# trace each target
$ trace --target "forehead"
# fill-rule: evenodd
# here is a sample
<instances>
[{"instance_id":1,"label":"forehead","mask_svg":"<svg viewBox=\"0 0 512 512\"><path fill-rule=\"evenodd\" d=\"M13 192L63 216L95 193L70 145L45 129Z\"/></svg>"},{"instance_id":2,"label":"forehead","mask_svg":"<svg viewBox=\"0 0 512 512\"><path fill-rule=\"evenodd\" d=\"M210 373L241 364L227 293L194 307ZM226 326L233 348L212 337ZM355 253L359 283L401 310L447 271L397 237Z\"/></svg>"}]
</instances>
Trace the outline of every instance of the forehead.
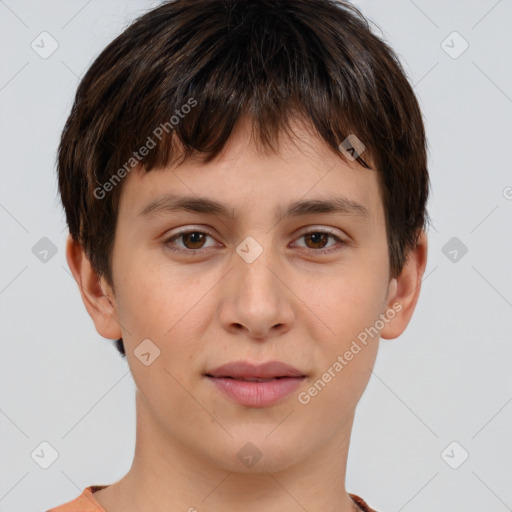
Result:
<instances>
[{"instance_id":1,"label":"forehead","mask_svg":"<svg viewBox=\"0 0 512 512\"><path fill-rule=\"evenodd\" d=\"M326 143L299 124L293 124L293 137L282 136L276 152L264 151L255 145L250 124L246 121L239 123L221 154L205 165L199 156L192 157L179 164L155 168L149 171L137 168L125 178L119 206L119 215L127 215L134 220L138 218L148 218L160 212L169 212L178 208L232 218L241 216L247 208L258 209L261 213L271 211L273 215L298 215L317 212L340 211L369 220L376 212L380 198L376 170L364 168L355 162L345 162L328 147Z\"/></svg>"}]
</instances>

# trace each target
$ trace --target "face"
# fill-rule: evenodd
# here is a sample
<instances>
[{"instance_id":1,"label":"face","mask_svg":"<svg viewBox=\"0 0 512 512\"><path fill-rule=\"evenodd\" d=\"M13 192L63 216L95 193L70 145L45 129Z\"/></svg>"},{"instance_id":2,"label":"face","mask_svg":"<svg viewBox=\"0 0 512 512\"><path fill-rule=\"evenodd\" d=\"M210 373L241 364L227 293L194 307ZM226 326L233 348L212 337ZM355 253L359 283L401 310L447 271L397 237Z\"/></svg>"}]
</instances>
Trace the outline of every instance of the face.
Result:
<instances>
[{"instance_id":1,"label":"face","mask_svg":"<svg viewBox=\"0 0 512 512\"><path fill-rule=\"evenodd\" d=\"M300 460L312 460L349 436L355 407L368 382L376 356L379 336L367 336L363 344L365 329L379 327L390 306L396 281L390 278L384 214L376 173L353 162L345 163L299 125L295 125L296 140L282 139L278 154L261 155L251 143L248 125L241 123L221 157L206 165L194 160L145 173L134 171L126 177L121 195L112 260L116 319L121 327L128 363L141 398L137 406L145 424L169 443L190 449L196 455L228 470L245 471L237 455L252 443L263 457L257 467L272 471L283 469ZM291 391L269 401L269 394L283 391L272 383L249 403L225 393L219 381L205 375L223 364L240 361L257 364L276 360L296 368L304 378L294 379ZM224 205L226 213L182 210L148 205L166 195L207 199ZM295 215L286 215L289 206L300 201L334 201L349 200L353 208L328 212L296 208ZM262 384L246 382L242 390ZM232 383L223 384L233 390Z\"/></svg>"}]
</instances>

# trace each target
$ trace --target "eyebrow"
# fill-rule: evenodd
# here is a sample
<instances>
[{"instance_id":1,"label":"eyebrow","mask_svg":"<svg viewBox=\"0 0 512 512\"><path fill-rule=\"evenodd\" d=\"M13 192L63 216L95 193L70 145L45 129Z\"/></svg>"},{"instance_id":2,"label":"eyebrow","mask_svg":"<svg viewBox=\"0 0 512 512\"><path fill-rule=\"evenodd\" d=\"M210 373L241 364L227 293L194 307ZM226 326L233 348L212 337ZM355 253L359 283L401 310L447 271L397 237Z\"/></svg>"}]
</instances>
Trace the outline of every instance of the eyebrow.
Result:
<instances>
[{"instance_id":1,"label":"eyebrow","mask_svg":"<svg viewBox=\"0 0 512 512\"><path fill-rule=\"evenodd\" d=\"M137 216L145 219L160 214L167 214L179 212L187 212L209 214L220 216L229 219L235 218L235 209L229 208L225 205L210 198L193 196L178 196L169 194L157 198L144 207ZM350 199L342 197L327 199L300 200L289 204L284 213L284 217L296 217L311 214L326 213L336 213L358 217L365 220L369 218L369 212L366 207ZM278 206L275 213L276 217L281 217L281 210Z\"/></svg>"}]
</instances>

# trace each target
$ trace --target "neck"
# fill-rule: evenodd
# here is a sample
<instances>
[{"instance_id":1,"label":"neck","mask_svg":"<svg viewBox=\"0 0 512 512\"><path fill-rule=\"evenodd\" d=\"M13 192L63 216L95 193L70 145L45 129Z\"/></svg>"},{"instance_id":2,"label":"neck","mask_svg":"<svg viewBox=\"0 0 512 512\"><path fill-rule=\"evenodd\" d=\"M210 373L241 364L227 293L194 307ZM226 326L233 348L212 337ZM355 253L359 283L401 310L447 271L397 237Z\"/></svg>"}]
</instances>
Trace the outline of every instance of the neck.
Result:
<instances>
[{"instance_id":1,"label":"neck","mask_svg":"<svg viewBox=\"0 0 512 512\"><path fill-rule=\"evenodd\" d=\"M213 460L174 440L151 416L137 392L137 438L134 459L129 472L118 482L96 493L95 497L107 512L141 512L148 510L159 512L188 511L188 512L221 510L225 512L238 512L241 508L246 512L295 512L301 508L305 510L322 510L326 512L352 512L361 511L345 491L346 463L353 419L352 415L344 431L332 439L328 439L306 458L290 454L291 463L285 468L281 464L263 463L265 456L253 467L241 472L220 465Z\"/></svg>"}]
</instances>

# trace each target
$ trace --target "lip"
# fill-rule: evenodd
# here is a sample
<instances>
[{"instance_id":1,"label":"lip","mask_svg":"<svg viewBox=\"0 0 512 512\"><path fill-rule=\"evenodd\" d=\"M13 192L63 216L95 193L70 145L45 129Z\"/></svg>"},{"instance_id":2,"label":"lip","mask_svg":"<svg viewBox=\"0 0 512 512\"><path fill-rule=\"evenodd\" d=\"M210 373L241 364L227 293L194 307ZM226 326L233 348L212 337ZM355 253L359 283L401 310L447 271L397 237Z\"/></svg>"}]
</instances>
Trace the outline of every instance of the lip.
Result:
<instances>
[{"instance_id":1,"label":"lip","mask_svg":"<svg viewBox=\"0 0 512 512\"><path fill-rule=\"evenodd\" d=\"M234 379L255 378L295 377L305 377L305 374L292 366L279 361L270 361L259 364L252 363L248 361L234 361L221 366L205 373L207 376L218 377L230 377Z\"/></svg>"},{"instance_id":2,"label":"lip","mask_svg":"<svg viewBox=\"0 0 512 512\"><path fill-rule=\"evenodd\" d=\"M267 407L278 403L300 386L306 376L296 368L278 361L271 361L261 364L254 364L245 361L228 363L208 372L204 375L228 398L238 404L250 407ZM262 382L241 380L243 379L274 379Z\"/></svg>"}]
</instances>

